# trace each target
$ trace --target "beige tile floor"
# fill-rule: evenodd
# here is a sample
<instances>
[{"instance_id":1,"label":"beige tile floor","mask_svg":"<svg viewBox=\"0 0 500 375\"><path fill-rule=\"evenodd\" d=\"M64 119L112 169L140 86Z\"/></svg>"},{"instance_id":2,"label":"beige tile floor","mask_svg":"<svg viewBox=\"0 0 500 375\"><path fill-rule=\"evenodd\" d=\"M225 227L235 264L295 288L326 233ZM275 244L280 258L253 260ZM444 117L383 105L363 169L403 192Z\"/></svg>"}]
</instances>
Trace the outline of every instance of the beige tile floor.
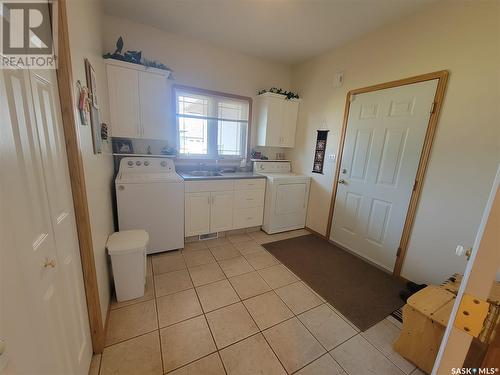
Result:
<instances>
[{"instance_id":1,"label":"beige tile floor","mask_svg":"<svg viewBox=\"0 0 500 375\"><path fill-rule=\"evenodd\" d=\"M154 375L159 374L190 375L296 374L307 375L421 374L415 367L392 350L392 343L402 327L394 319L388 318L364 332L359 332L354 326L262 247L262 243L308 234L304 229L270 236L261 231L208 241L186 244L185 249L149 257L146 293L144 297L123 303L112 302L105 348L102 355L94 356L90 370L91 375L126 374Z\"/></svg>"}]
</instances>

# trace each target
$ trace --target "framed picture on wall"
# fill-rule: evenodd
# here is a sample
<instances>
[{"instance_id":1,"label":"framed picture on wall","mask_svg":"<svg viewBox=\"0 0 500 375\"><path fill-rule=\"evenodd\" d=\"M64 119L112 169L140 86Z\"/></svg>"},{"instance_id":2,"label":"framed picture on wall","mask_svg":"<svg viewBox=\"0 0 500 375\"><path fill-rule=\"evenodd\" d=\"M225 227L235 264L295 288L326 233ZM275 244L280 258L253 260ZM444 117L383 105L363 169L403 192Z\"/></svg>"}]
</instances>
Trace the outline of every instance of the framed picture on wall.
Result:
<instances>
[{"instance_id":1,"label":"framed picture on wall","mask_svg":"<svg viewBox=\"0 0 500 375\"><path fill-rule=\"evenodd\" d=\"M312 173L318 173L322 174L323 172L324 162L326 149L326 145L328 133L328 130L317 130L317 137L315 151L314 155L313 168Z\"/></svg>"},{"instance_id":2,"label":"framed picture on wall","mask_svg":"<svg viewBox=\"0 0 500 375\"><path fill-rule=\"evenodd\" d=\"M113 153L120 154L132 154L134 153L132 141L129 139L118 138L114 138L112 142L113 152Z\"/></svg>"},{"instance_id":3,"label":"framed picture on wall","mask_svg":"<svg viewBox=\"0 0 500 375\"><path fill-rule=\"evenodd\" d=\"M102 147L101 130L99 112L99 106L97 88L97 83L95 71L88 59L85 59L85 66L86 74L87 86L89 90L90 106L90 119L92 131L93 145L94 153L98 154L102 152Z\"/></svg>"}]
</instances>

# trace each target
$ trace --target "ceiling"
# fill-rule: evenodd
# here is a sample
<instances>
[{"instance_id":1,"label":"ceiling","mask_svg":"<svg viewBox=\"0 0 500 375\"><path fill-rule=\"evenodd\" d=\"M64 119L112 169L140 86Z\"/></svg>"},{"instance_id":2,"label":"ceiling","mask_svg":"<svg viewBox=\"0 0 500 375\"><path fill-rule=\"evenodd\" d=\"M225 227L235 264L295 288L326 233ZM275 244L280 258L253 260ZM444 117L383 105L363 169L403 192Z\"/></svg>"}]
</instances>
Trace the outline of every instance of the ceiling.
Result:
<instances>
[{"instance_id":1,"label":"ceiling","mask_svg":"<svg viewBox=\"0 0 500 375\"><path fill-rule=\"evenodd\" d=\"M288 64L297 63L328 51L383 25L411 13L428 4L439 0L103 0L106 13L122 17L181 35L191 37L218 46L247 54Z\"/></svg>"}]
</instances>

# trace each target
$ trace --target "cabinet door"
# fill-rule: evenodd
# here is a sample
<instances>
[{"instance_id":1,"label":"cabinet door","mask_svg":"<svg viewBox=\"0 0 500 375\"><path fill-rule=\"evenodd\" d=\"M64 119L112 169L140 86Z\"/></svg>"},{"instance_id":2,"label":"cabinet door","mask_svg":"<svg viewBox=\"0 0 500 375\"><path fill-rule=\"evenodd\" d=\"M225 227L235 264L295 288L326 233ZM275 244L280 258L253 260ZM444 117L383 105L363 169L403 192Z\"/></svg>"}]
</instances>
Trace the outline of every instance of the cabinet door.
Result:
<instances>
[{"instance_id":1,"label":"cabinet door","mask_svg":"<svg viewBox=\"0 0 500 375\"><path fill-rule=\"evenodd\" d=\"M140 113L140 121L142 128L142 137L148 139L160 139L164 140L168 138L168 122L167 109L168 105L167 90L167 81L166 77L159 74L144 72L139 72L139 91Z\"/></svg>"},{"instance_id":2,"label":"cabinet door","mask_svg":"<svg viewBox=\"0 0 500 375\"><path fill-rule=\"evenodd\" d=\"M211 199L209 191L202 193L189 193L185 194L185 237L209 233L210 231L210 201Z\"/></svg>"},{"instance_id":3,"label":"cabinet door","mask_svg":"<svg viewBox=\"0 0 500 375\"><path fill-rule=\"evenodd\" d=\"M141 131L139 114L138 71L126 68L108 65L107 70L110 105L111 133L113 137L141 138Z\"/></svg>"},{"instance_id":4,"label":"cabinet door","mask_svg":"<svg viewBox=\"0 0 500 375\"><path fill-rule=\"evenodd\" d=\"M297 120L299 102L292 100L285 100L283 104L283 114L281 130L281 147L295 147L295 139Z\"/></svg>"},{"instance_id":5,"label":"cabinet door","mask_svg":"<svg viewBox=\"0 0 500 375\"><path fill-rule=\"evenodd\" d=\"M283 105L284 100L280 98L270 97L264 99L267 103L267 122L266 137L265 146L273 146L277 147L281 146L282 139L281 130L283 118Z\"/></svg>"},{"instance_id":6,"label":"cabinet door","mask_svg":"<svg viewBox=\"0 0 500 375\"><path fill-rule=\"evenodd\" d=\"M219 192L211 192L211 204L210 227L210 232L226 231L232 229L233 223L233 199L234 195L233 191L223 191Z\"/></svg>"}]
</instances>

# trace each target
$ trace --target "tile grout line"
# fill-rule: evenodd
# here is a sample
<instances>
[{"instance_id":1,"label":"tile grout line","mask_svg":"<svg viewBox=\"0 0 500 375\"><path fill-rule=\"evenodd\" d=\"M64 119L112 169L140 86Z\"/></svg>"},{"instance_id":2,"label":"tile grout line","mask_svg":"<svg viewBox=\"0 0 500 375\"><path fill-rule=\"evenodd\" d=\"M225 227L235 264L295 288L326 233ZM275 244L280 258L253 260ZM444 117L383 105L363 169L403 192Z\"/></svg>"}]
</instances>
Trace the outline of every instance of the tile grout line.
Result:
<instances>
[{"instance_id":1,"label":"tile grout line","mask_svg":"<svg viewBox=\"0 0 500 375\"><path fill-rule=\"evenodd\" d=\"M225 374L227 375L227 371L223 361L221 357L219 349L218 349L216 341L209 323L205 313L199 296L196 288L195 286L194 290L198 300L198 302L203 313L203 316L211 336L218 356L220 361L222 364ZM190 278L193 285L194 287L194 283L193 281L190 273L188 271ZM209 355L213 354L214 353L210 353ZM195 361L199 360L200 359L196 359Z\"/></svg>"},{"instance_id":2,"label":"tile grout line","mask_svg":"<svg viewBox=\"0 0 500 375\"><path fill-rule=\"evenodd\" d=\"M205 320L209 328L209 329L215 344L215 339L212 332L207 320L206 315L212 312L241 302L254 323L259 331L254 334L232 343L229 345L217 350L220 359L227 374L224 364L220 355L220 350L225 349L242 341L260 333L265 339L267 343L280 363L284 367L264 335L263 332L272 328L280 324L292 319L296 317L300 323L314 338L324 349L326 353L324 353L296 371L299 371L313 362L327 354L332 357L328 350L304 324L300 319L299 316L311 310L323 305L327 305L329 309L343 320L346 320L340 316L329 306L327 301L325 301L309 286L300 278L298 277L284 265L278 260L273 256L273 258L277 260L277 264L274 264L270 266L259 269L257 269L237 275L231 276L233 278L252 272L256 272L258 276L262 278L267 286L271 289L247 298L243 300L232 284L230 279L224 271L222 272L227 276L223 279L212 282L195 287L193 282L193 287L197 296L200 306L202 306L199 297L197 289L198 288L205 285L209 285L213 283L222 281L227 280L234 291L240 300L234 303L224 306L220 307L209 312L204 312L203 307L202 308L203 313L201 315L205 315ZM297 314L291 311L293 316L266 328L263 330L260 329L255 320L248 310L247 306L244 303L244 301L254 298L272 291L285 305L289 308L285 301L276 293L276 290L292 284L298 282L302 282L307 288L319 298L321 302L319 305L312 307ZM286 284L282 285L276 288L272 288L267 281L263 279L259 271L278 265L281 265L295 277L298 279ZM220 261L230 259L237 258L235 257L217 260L209 247L210 254L214 257L216 263L220 266ZM357 332L355 335L347 339L335 346L332 350L361 333ZM193 317L186 319L179 322L173 323L174 324L180 323L180 322L194 318L195 317ZM160 296L155 298L155 305L157 308L156 299L164 296ZM158 327L159 325L159 318L158 311L157 309ZM345 371L339 363L332 358L341 368ZM206 357L204 356L194 361L190 362L191 363ZM240 253L242 257L246 260L245 255ZM188 273L192 282L191 276L189 272L189 266L188 268ZM170 293L169 295L177 293L182 291L176 291L178 292ZM189 363L180 367L179 368L183 367L188 365ZM264 250L272 256L265 248ZM207 356L213 354L213 353L207 354ZM353 324L349 323L350 327ZM152 276L155 276L154 272ZM238 252L240 250L236 249ZM213 261L209 263L214 263ZM252 268L254 266L250 265ZM156 290L153 291L156 292ZM157 329L160 330L160 328Z\"/></svg>"},{"instance_id":3,"label":"tile grout line","mask_svg":"<svg viewBox=\"0 0 500 375\"><path fill-rule=\"evenodd\" d=\"M374 348L380 353L394 366L399 370L400 370L402 374L406 375L406 373L395 363L383 352L362 334L364 332L360 332L359 335ZM411 370L414 371L414 370L415 369Z\"/></svg>"},{"instance_id":4,"label":"tile grout line","mask_svg":"<svg viewBox=\"0 0 500 375\"><path fill-rule=\"evenodd\" d=\"M162 373L165 373L165 369L164 365L163 356L162 344L160 328L160 321L159 317L157 300L156 291L156 287L154 279L155 274L153 264L151 259L152 270L153 288L153 293L155 302L155 306L157 318L158 334L159 346L160 352L160 356L162 367Z\"/></svg>"},{"instance_id":5,"label":"tile grout line","mask_svg":"<svg viewBox=\"0 0 500 375\"><path fill-rule=\"evenodd\" d=\"M243 303L242 303L245 309L256 326L259 331L259 332L255 334L261 334L264 339L276 358L281 365L286 374L287 373L288 373L284 365L276 353L273 348L268 341L265 335L264 336L264 331L260 329L260 328L248 309L246 305Z\"/></svg>"}]
</instances>

